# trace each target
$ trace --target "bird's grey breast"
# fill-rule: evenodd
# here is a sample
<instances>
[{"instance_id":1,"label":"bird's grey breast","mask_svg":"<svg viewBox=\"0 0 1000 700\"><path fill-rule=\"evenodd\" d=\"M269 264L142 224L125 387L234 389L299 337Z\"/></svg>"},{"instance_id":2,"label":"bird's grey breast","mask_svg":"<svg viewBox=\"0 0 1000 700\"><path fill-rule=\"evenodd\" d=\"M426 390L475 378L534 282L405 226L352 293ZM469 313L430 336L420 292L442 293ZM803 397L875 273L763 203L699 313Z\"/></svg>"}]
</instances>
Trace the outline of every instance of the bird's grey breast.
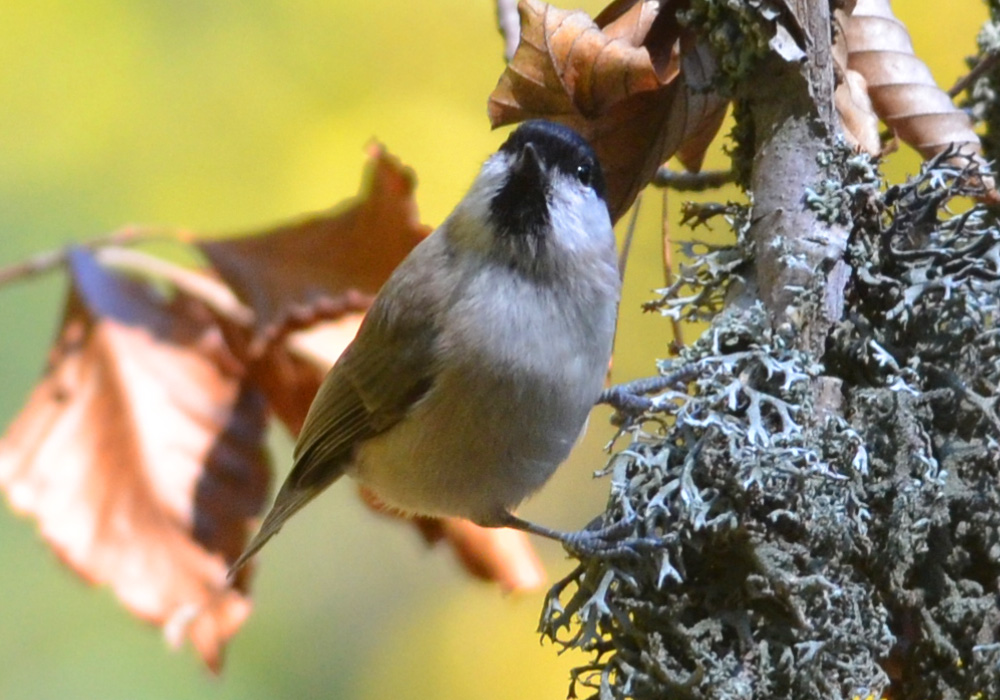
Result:
<instances>
[{"instance_id":1,"label":"bird's grey breast","mask_svg":"<svg viewBox=\"0 0 1000 700\"><path fill-rule=\"evenodd\" d=\"M605 301L606 309L582 308L583 302L562 285L541 285L498 265L482 272L451 307L447 333L439 340L439 351L446 359L441 363L455 374L451 379L467 387L461 395L484 423L483 430L496 435L492 442L501 447L508 468L537 469L542 482L567 455L601 389L609 357L614 325L614 298Z\"/></svg>"}]
</instances>

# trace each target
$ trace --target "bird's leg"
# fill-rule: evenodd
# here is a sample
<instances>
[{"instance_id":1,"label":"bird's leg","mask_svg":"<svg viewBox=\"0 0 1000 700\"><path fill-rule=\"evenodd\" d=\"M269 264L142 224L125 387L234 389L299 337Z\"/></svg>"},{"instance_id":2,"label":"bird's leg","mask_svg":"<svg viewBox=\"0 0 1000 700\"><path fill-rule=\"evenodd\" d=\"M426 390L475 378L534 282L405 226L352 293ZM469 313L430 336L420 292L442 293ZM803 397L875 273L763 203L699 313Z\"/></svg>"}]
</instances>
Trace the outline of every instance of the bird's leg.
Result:
<instances>
[{"instance_id":1,"label":"bird's leg","mask_svg":"<svg viewBox=\"0 0 1000 700\"><path fill-rule=\"evenodd\" d=\"M632 523L622 521L603 528L594 526L599 524L599 518L585 529L571 532L558 531L520 518L505 510L497 519L488 523L479 523L491 527L504 527L518 530L555 540L563 544L568 550L589 556L602 557L611 557L625 555L638 555L640 550L658 547L661 543L660 539L645 537L629 537L628 533L632 530Z\"/></svg>"}]
</instances>

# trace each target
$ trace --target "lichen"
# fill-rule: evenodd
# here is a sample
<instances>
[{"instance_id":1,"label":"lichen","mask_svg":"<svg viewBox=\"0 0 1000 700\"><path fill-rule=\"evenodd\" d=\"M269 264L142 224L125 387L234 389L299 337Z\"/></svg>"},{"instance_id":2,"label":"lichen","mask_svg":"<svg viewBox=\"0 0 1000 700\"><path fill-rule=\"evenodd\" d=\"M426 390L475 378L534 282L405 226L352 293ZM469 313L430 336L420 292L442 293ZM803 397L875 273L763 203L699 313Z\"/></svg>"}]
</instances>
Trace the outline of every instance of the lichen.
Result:
<instances>
[{"instance_id":1,"label":"lichen","mask_svg":"<svg viewBox=\"0 0 1000 700\"><path fill-rule=\"evenodd\" d=\"M986 133L981 136L984 156L994 163L1000 155L1000 141L997 136L1000 132L1000 102L997 98L1000 87L1000 64L992 60L1000 51L1000 3L996 0L987 0L986 4L990 14L990 19L984 23L977 37L978 55L969 59L970 69L981 62L992 63L991 67L980 75L972 84L962 106L967 108L977 122L987 124Z\"/></svg>"},{"instance_id":2,"label":"lichen","mask_svg":"<svg viewBox=\"0 0 1000 700\"><path fill-rule=\"evenodd\" d=\"M715 88L728 95L736 95L736 87L745 83L747 78L761 60L771 53L770 44L776 33L781 11L765 0L693 0L687 8L677 12L678 21L688 28L697 29L715 56L718 64Z\"/></svg>"},{"instance_id":3,"label":"lichen","mask_svg":"<svg viewBox=\"0 0 1000 700\"><path fill-rule=\"evenodd\" d=\"M1000 697L1000 414L1000 231L984 209L959 198L975 194L973 180L955 168L955 153L945 153L905 186L882 187L869 162L847 172L842 189L828 182L820 199L852 232L846 262L854 269L846 290L844 321L836 327L821 358L801 350L786 328L775 328L761 305L725 307L728 291L753 262L742 236L747 212L725 207L739 235L731 248L706 248L651 307L680 319L713 319L709 330L676 358L659 361L658 376L607 392L628 445L613 455L606 469L612 487L602 527L622 537L607 548L575 548L579 566L549 593L540 631L559 645L590 651L594 661L574 672L570 695L589 688L600 698L768 699L877 698L890 689L893 699ZM843 412L818 410L817 386L842 386ZM964 210L952 214L947 207L964 202Z\"/></svg>"},{"instance_id":4,"label":"lichen","mask_svg":"<svg viewBox=\"0 0 1000 700\"><path fill-rule=\"evenodd\" d=\"M715 245L695 240L680 242L681 251L687 262L680 263L673 282L667 287L657 291L660 297L643 305L644 311L658 311L664 316L679 321L705 321L713 319L722 310L731 285L744 282L742 274L751 255L746 234L749 228L749 210L747 206L731 203L725 205L697 204L685 204L683 223L695 227L703 224L715 217L722 216L737 235L733 245Z\"/></svg>"},{"instance_id":5,"label":"lichen","mask_svg":"<svg viewBox=\"0 0 1000 700\"><path fill-rule=\"evenodd\" d=\"M990 211L961 197L978 195L972 178L947 161L955 156L947 152L926 167L920 176L869 201L871 224L859 229L849 252L856 276L847 304L852 313L835 333L829 363L838 367L853 388L848 395L849 418L865 437L873 481L868 490L869 508L880 515L872 521L868 565L875 585L891 614L899 640L889 661L897 676L892 697L907 700L930 697L964 699L981 692L986 697L1000 697L998 590L1000 583L1000 371L1000 229Z\"/></svg>"}]
</instances>

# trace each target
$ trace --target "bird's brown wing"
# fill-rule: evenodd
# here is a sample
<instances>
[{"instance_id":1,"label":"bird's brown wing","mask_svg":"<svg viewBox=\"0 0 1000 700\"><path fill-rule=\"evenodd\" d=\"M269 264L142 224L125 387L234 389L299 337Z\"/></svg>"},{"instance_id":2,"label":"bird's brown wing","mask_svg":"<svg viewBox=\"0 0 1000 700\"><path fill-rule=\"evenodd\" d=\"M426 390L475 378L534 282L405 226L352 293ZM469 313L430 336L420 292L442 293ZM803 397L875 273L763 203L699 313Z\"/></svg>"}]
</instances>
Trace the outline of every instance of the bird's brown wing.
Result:
<instances>
[{"instance_id":1,"label":"bird's brown wing","mask_svg":"<svg viewBox=\"0 0 1000 700\"><path fill-rule=\"evenodd\" d=\"M325 487L338 477L351 458L356 444L393 427L432 386L435 369L433 360L434 332L432 328L412 325L403 334L397 329L361 334L323 383L305 421L295 448L295 466L287 479L298 488ZM370 320L376 324L382 321L376 313Z\"/></svg>"},{"instance_id":2,"label":"bird's brown wing","mask_svg":"<svg viewBox=\"0 0 1000 700\"><path fill-rule=\"evenodd\" d=\"M280 529L285 521L341 476L351 460L358 443L390 428L406 416L412 406L430 390L435 373L434 350L436 329L427 321L435 316L425 308L422 313L399 313L399 308L389 309L378 300L370 310L355 339L325 378L309 411L296 444L294 465L257 533L230 570L230 576L267 543ZM404 304L430 303L432 299L409 298Z\"/></svg>"}]
</instances>

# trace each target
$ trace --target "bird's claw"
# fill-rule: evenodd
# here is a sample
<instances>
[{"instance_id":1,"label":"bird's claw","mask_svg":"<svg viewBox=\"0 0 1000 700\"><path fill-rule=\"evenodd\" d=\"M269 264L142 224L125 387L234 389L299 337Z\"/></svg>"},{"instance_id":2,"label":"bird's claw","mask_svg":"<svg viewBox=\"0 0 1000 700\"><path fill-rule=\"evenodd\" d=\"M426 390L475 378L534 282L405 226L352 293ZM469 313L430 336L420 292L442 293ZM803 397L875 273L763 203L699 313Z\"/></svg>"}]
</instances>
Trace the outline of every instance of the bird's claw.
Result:
<instances>
[{"instance_id":1,"label":"bird's claw","mask_svg":"<svg viewBox=\"0 0 1000 700\"><path fill-rule=\"evenodd\" d=\"M565 533L562 542L565 548L572 554L604 559L621 558L634 558L662 546L662 540L658 538L634 535L635 525L634 520L620 520L609 525L593 528L598 521L591 523L587 528L575 532Z\"/></svg>"}]
</instances>

